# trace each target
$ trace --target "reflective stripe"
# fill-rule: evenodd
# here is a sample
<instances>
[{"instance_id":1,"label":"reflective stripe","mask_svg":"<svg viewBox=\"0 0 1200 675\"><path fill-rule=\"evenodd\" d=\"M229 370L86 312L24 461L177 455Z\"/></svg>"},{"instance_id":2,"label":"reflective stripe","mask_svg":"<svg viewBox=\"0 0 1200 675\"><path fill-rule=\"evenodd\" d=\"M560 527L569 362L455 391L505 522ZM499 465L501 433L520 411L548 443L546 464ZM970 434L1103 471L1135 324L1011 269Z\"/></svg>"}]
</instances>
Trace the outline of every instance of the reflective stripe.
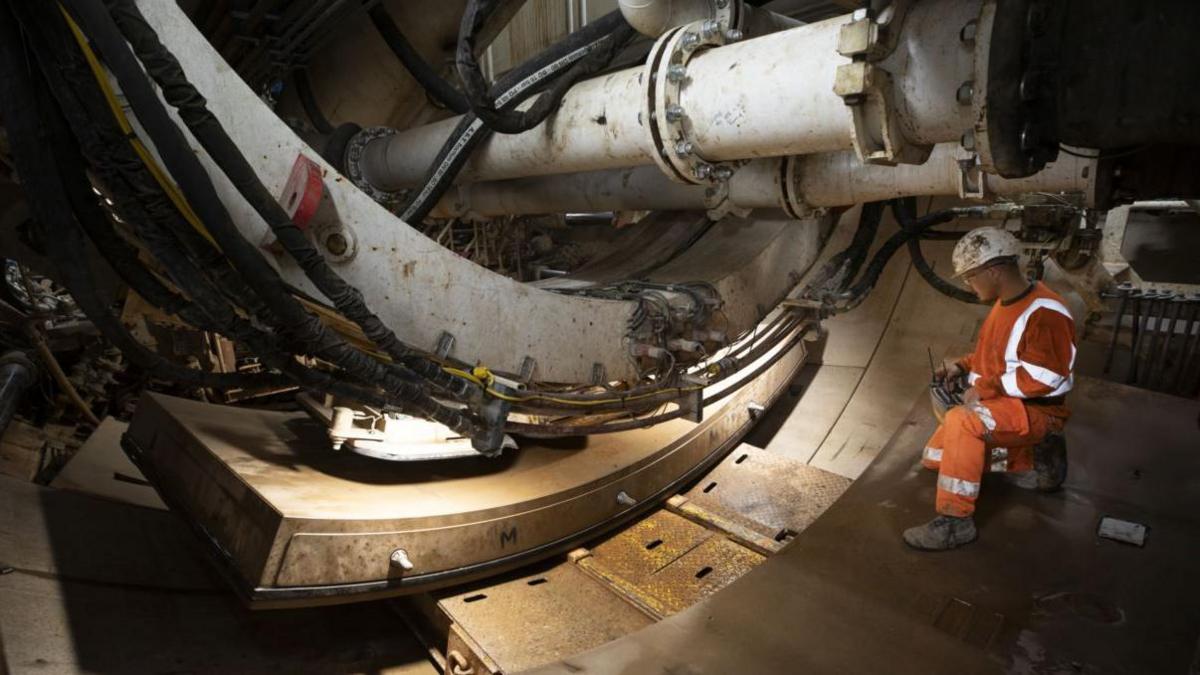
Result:
<instances>
[{"instance_id":1,"label":"reflective stripe","mask_svg":"<svg viewBox=\"0 0 1200 675\"><path fill-rule=\"evenodd\" d=\"M1049 369L1024 361L1020 361L1020 366L1035 380L1053 389L1059 387L1067 378Z\"/></svg>"},{"instance_id":2,"label":"reflective stripe","mask_svg":"<svg viewBox=\"0 0 1200 675\"><path fill-rule=\"evenodd\" d=\"M1004 447L996 447L991 450L991 456L992 460L1008 460L1008 449Z\"/></svg>"},{"instance_id":3,"label":"reflective stripe","mask_svg":"<svg viewBox=\"0 0 1200 675\"><path fill-rule=\"evenodd\" d=\"M926 447L924 451L924 458L934 461L941 461L943 452L943 450L939 448Z\"/></svg>"},{"instance_id":4,"label":"reflective stripe","mask_svg":"<svg viewBox=\"0 0 1200 675\"><path fill-rule=\"evenodd\" d=\"M1034 379L1056 389L1045 396L1058 396L1067 393L1073 386L1073 367L1077 348L1073 345L1068 373L1065 377L1039 366L1032 367L1064 379L1057 385L1044 381L1030 369L1031 365L1021 361L1017 353L1019 344L1029 320L1033 313L1039 309L1047 309L1059 313L1073 321L1073 317L1064 305L1056 300L1045 298L1037 298L1026 308L1014 323L1010 333L1005 352L1006 373L1000 379L1006 395L1019 398L1028 398L1017 385L1016 372L1018 368L1025 367L1028 374Z\"/></svg>"},{"instance_id":5,"label":"reflective stripe","mask_svg":"<svg viewBox=\"0 0 1200 675\"><path fill-rule=\"evenodd\" d=\"M1009 396L1017 398L1025 398L1024 394L1020 389L1017 382L1017 375L1016 370L1011 370L1001 376L1001 383L1006 394Z\"/></svg>"},{"instance_id":6,"label":"reflective stripe","mask_svg":"<svg viewBox=\"0 0 1200 675\"><path fill-rule=\"evenodd\" d=\"M972 371L968 373L967 380L969 386L973 386L977 380L979 380L981 376L977 372Z\"/></svg>"},{"instance_id":7,"label":"reflective stripe","mask_svg":"<svg viewBox=\"0 0 1200 675\"><path fill-rule=\"evenodd\" d=\"M939 475L937 484L938 488L960 496L971 498L977 497L981 485L977 482L972 482L943 475Z\"/></svg>"},{"instance_id":8,"label":"reflective stripe","mask_svg":"<svg viewBox=\"0 0 1200 675\"><path fill-rule=\"evenodd\" d=\"M989 471L994 472L1006 472L1008 469L1008 464L1007 459L1003 461L994 462L989 466Z\"/></svg>"},{"instance_id":9,"label":"reflective stripe","mask_svg":"<svg viewBox=\"0 0 1200 675\"><path fill-rule=\"evenodd\" d=\"M981 404L979 403L975 403L970 406L970 410L974 412L984 425L988 432L994 431L996 427L996 423L992 415L991 411Z\"/></svg>"}]
</instances>

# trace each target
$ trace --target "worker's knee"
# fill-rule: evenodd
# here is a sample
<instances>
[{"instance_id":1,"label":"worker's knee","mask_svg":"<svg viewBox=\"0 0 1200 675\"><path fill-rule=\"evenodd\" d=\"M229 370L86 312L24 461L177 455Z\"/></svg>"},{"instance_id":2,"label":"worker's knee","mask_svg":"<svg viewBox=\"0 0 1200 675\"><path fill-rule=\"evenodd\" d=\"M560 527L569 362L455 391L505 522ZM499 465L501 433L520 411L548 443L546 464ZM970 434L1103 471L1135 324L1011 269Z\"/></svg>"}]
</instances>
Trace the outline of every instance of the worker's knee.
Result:
<instances>
[{"instance_id":1,"label":"worker's knee","mask_svg":"<svg viewBox=\"0 0 1200 675\"><path fill-rule=\"evenodd\" d=\"M962 406L958 406L953 408L947 412L945 419L946 426L960 432L965 432L973 436L982 437L984 432L985 427L983 423L975 412Z\"/></svg>"}]
</instances>

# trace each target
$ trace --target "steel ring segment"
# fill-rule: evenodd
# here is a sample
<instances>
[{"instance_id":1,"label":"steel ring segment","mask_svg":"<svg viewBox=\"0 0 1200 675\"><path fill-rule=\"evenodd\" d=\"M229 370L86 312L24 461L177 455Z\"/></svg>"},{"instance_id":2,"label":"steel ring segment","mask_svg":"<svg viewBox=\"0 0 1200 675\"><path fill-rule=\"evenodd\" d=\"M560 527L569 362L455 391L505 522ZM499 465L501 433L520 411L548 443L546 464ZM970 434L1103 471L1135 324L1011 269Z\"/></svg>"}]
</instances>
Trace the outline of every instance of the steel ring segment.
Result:
<instances>
[{"instance_id":1,"label":"steel ring segment","mask_svg":"<svg viewBox=\"0 0 1200 675\"><path fill-rule=\"evenodd\" d=\"M691 132L691 123L680 103L682 90L688 85L687 64L697 54L707 49L724 45L729 41L728 32L732 29L721 19L707 19L672 29L659 38L648 56L645 82L643 115L654 151L652 155L656 164L671 180L687 184L702 184L726 181L732 174L735 165L710 163L697 153Z\"/></svg>"}]
</instances>

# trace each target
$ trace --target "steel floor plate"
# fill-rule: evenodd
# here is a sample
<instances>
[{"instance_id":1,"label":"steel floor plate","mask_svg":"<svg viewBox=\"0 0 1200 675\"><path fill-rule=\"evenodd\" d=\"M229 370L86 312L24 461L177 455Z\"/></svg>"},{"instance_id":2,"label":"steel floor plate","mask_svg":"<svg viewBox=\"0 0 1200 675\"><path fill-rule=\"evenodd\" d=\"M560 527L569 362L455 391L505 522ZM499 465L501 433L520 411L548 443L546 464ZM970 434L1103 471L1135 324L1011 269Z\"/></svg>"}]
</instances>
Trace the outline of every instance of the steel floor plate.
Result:
<instances>
[{"instance_id":1,"label":"steel floor plate","mask_svg":"<svg viewBox=\"0 0 1200 675\"><path fill-rule=\"evenodd\" d=\"M985 479L977 514L979 541L946 553L922 553L905 548L900 532L933 516L935 474L919 468L919 451L935 425L925 396L920 397L886 448L837 503L790 545L720 593L661 622L539 673L707 672L1070 673L1194 673L1200 636L1200 565L1196 565L1196 544L1200 539L1200 441L1195 402L1081 377L1071 397L1073 416L1066 430L1071 467L1065 490L1047 495L1020 490L996 476ZM1097 538L1097 523L1107 514L1150 526L1149 540L1143 548Z\"/></svg>"}]
</instances>

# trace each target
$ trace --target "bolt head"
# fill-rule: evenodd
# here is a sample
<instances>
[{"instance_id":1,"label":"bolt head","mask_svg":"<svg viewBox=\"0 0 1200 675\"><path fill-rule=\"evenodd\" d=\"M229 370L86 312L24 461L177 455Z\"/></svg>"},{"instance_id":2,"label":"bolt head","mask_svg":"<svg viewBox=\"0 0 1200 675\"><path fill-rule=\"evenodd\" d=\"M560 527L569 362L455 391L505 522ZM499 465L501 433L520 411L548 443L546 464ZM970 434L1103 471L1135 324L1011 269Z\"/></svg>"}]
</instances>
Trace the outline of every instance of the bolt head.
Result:
<instances>
[{"instance_id":1,"label":"bolt head","mask_svg":"<svg viewBox=\"0 0 1200 675\"><path fill-rule=\"evenodd\" d=\"M694 173L695 177L701 180L707 179L712 173L713 167L708 164L701 163L696 165L694 168Z\"/></svg>"},{"instance_id":2,"label":"bolt head","mask_svg":"<svg viewBox=\"0 0 1200 675\"><path fill-rule=\"evenodd\" d=\"M976 142L974 130L969 130L961 136L960 142L963 148L969 151L974 151L976 148Z\"/></svg>"},{"instance_id":3,"label":"bolt head","mask_svg":"<svg viewBox=\"0 0 1200 675\"><path fill-rule=\"evenodd\" d=\"M684 157L691 154L694 149L694 145L690 141L680 140L675 145L675 152L678 157Z\"/></svg>"},{"instance_id":4,"label":"bolt head","mask_svg":"<svg viewBox=\"0 0 1200 675\"><path fill-rule=\"evenodd\" d=\"M327 250L335 256L340 256L345 254L348 249L349 243L344 234L338 232L334 232L327 236L324 243Z\"/></svg>"},{"instance_id":5,"label":"bolt head","mask_svg":"<svg viewBox=\"0 0 1200 675\"><path fill-rule=\"evenodd\" d=\"M666 117L669 122L678 122L684 115L684 111L682 107L677 104L671 104L666 109L665 113Z\"/></svg>"},{"instance_id":6,"label":"bolt head","mask_svg":"<svg viewBox=\"0 0 1200 675\"><path fill-rule=\"evenodd\" d=\"M679 64L675 64L668 67L667 76L668 81L676 83L680 82L685 79L687 71L686 66Z\"/></svg>"},{"instance_id":7,"label":"bolt head","mask_svg":"<svg viewBox=\"0 0 1200 675\"><path fill-rule=\"evenodd\" d=\"M687 32L682 36L680 44L684 49L691 49L698 45L700 38L695 32Z\"/></svg>"},{"instance_id":8,"label":"bolt head","mask_svg":"<svg viewBox=\"0 0 1200 675\"><path fill-rule=\"evenodd\" d=\"M388 561L394 566L399 567L406 571L412 570L414 566L404 549L396 549L391 554Z\"/></svg>"},{"instance_id":9,"label":"bolt head","mask_svg":"<svg viewBox=\"0 0 1200 675\"><path fill-rule=\"evenodd\" d=\"M960 31L960 40L965 43L972 43L976 40L978 29L978 21L973 19L965 24Z\"/></svg>"},{"instance_id":10,"label":"bolt head","mask_svg":"<svg viewBox=\"0 0 1200 675\"><path fill-rule=\"evenodd\" d=\"M727 42L735 42L740 41L743 37L743 32L737 29L730 29L726 31L724 35Z\"/></svg>"},{"instance_id":11,"label":"bolt head","mask_svg":"<svg viewBox=\"0 0 1200 675\"><path fill-rule=\"evenodd\" d=\"M972 81L962 83L956 93L956 100L961 105L969 105L972 103L974 94L974 87Z\"/></svg>"}]
</instances>

